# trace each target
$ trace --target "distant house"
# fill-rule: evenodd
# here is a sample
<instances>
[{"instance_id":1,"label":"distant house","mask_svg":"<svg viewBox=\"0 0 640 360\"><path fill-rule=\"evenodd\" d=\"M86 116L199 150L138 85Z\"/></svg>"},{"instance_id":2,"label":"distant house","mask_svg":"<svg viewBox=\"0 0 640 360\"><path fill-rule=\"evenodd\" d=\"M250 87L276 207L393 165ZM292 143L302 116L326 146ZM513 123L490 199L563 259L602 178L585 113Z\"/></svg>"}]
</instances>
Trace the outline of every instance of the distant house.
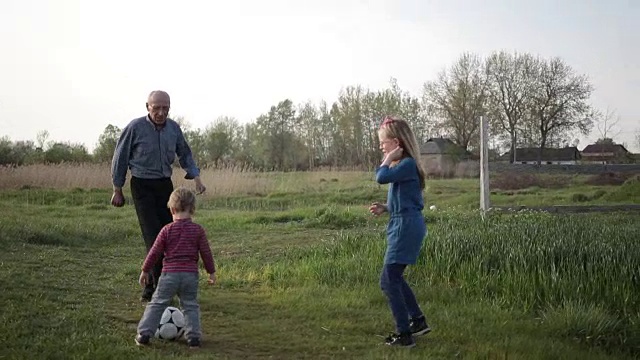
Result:
<instances>
[{"instance_id":1,"label":"distant house","mask_svg":"<svg viewBox=\"0 0 640 360\"><path fill-rule=\"evenodd\" d=\"M470 152L455 143L449 139L440 137L441 138L431 138L421 145L420 150L421 156L425 169L428 174L447 175L452 175L459 163L470 160L472 156Z\"/></svg>"},{"instance_id":2,"label":"distant house","mask_svg":"<svg viewBox=\"0 0 640 360\"><path fill-rule=\"evenodd\" d=\"M575 147L566 147L564 148L547 148L543 149L540 159L540 164L543 165L551 164L572 165L576 164L580 161L581 157L580 151ZM516 148L516 154L515 163L522 164L537 164L540 153L540 149L536 147L532 148ZM511 150L500 157L498 161L505 162L512 162L513 158Z\"/></svg>"},{"instance_id":3,"label":"distant house","mask_svg":"<svg viewBox=\"0 0 640 360\"><path fill-rule=\"evenodd\" d=\"M622 164L635 162L634 156L621 144L590 144L583 149L581 153L583 162L587 163L608 164Z\"/></svg>"}]
</instances>

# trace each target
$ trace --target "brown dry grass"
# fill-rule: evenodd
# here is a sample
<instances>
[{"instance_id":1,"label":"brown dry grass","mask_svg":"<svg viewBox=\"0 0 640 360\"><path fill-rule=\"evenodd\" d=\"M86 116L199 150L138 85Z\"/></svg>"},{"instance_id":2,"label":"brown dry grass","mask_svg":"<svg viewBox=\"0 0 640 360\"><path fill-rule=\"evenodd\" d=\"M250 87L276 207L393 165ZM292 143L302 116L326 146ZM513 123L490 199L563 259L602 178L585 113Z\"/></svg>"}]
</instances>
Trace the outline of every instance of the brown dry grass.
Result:
<instances>
[{"instance_id":1,"label":"brown dry grass","mask_svg":"<svg viewBox=\"0 0 640 360\"><path fill-rule=\"evenodd\" d=\"M570 175L531 174L529 173L506 172L502 173L499 173L491 179L491 189L510 190L519 190L534 187L553 189L569 188L573 183L575 177Z\"/></svg>"},{"instance_id":2,"label":"brown dry grass","mask_svg":"<svg viewBox=\"0 0 640 360\"><path fill-rule=\"evenodd\" d=\"M42 188L62 189L71 188L103 188L107 189L111 187L110 180L110 168L108 165L94 164L65 164L55 165L36 164L32 165L17 167L0 167L0 189L16 189L33 187Z\"/></svg>"},{"instance_id":3,"label":"brown dry grass","mask_svg":"<svg viewBox=\"0 0 640 360\"><path fill-rule=\"evenodd\" d=\"M627 179L632 178L638 175L626 173L619 173L607 172L599 174L590 176L585 182L586 184L603 186L604 185L620 185L624 184Z\"/></svg>"},{"instance_id":4,"label":"brown dry grass","mask_svg":"<svg viewBox=\"0 0 640 360\"><path fill-rule=\"evenodd\" d=\"M307 172L259 172L246 170L239 167L228 167L215 169L202 169L201 176L204 184L207 188L207 195L212 196L237 195L254 195L261 196L276 192L298 192L326 186L333 183L338 183L342 187L346 185L353 186L363 180L372 180L372 173L364 171L349 171L323 170ZM71 164L49 165L37 164L20 167L0 167L0 190L5 189L43 188L50 189L111 189L111 176L109 164ZM172 178L175 186L184 185L188 187L193 187L193 182L184 178L184 173L183 169L175 168Z\"/></svg>"}]
</instances>

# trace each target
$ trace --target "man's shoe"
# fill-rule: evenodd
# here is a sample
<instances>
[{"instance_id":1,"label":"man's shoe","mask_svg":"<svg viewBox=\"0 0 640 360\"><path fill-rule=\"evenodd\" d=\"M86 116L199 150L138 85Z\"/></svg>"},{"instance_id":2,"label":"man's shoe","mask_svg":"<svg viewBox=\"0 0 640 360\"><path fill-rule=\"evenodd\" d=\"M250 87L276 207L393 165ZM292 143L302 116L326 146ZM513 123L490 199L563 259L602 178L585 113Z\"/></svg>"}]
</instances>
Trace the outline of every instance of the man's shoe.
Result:
<instances>
[{"instance_id":1,"label":"man's shoe","mask_svg":"<svg viewBox=\"0 0 640 360\"><path fill-rule=\"evenodd\" d=\"M187 341L187 345L192 349L199 348L201 344L199 338L189 338Z\"/></svg>"},{"instance_id":2,"label":"man's shoe","mask_svg":"<svg viewBox=\"0 0 640 360\"><path fill-rule=\"evenodd\" d=\"M428 333L432 330L431 329L427 323L426 319L423 315L422 317L416 319L412 319L410 323L410 331L413 336L418 336L423 335Z\"/></svg>"},{"instance_id":3,"label":"man's shoe","mask_svg":"<svg viewBox=\"0 0 640 360\"><path fill-rule=\"evenodd\" d=\"M407 333L397 334L394 333L385 339L385 344L390 346L394 346L410 348L416 346L415 341L411 333Z\"/></svg>"},{"instance_id":4,"label":"man's shoe","mask_svg":"<svg viewBox=\"0 0 640 360\"><path fill-rule=\"evenodd\" d=\"M150 344L150 336L148 335L141 335L139 334L135 337L135 341L138 346L145 346Z\"/></svg>"}]
</instances>

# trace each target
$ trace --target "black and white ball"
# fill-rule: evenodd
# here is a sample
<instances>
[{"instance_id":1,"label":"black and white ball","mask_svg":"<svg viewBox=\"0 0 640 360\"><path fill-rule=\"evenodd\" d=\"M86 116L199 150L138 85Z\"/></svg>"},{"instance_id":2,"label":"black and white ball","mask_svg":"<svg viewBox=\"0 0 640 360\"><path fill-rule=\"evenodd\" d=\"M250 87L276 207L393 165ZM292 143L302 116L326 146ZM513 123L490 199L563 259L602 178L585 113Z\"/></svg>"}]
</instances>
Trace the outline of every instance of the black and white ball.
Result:
<instances>
[{"instance_id":1,"label":"black and white ball","mask_svg":"<svg viewBox=\"0 0 640 360\"><path fill-rule=\"evenodd\" d=\"M185 321L184 315L181 310L175 307L168 306L165 310L162 316L157 330L155 334L156 338L167 340L175 340L180 338L184 334L186 322Z\"/></svg>"}]
</instances>

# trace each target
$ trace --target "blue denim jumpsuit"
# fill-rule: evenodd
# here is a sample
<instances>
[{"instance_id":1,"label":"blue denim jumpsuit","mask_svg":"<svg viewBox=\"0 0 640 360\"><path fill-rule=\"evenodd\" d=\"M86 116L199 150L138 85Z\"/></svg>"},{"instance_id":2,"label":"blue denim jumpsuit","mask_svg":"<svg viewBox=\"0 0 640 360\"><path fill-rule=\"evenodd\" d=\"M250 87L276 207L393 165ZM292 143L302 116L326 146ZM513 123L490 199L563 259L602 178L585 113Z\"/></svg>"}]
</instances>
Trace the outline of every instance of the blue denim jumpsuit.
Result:
<instances>
[{"instance_id":1,"label":"blue denim jumpsuit","mask_svg":"<svg viewBox=\"0 0 640 360\"><path fill-rule=\"evenodd\" d=\"M390 218L387 228L387 248L384 260L385 264L415 264L427 232L426 226L422 212L424 205L416 163L412 157L403 158L395 167L381 166L376 170L376 181L381 184L389 184L387 203Z\"/></svg>"},{"instance_id":2,"label":"blue denim jumpsuit","mask_svg":"<svg viewBox=\"0 0 640 360\"><path fill-rule=\"evenodd\" d=\"M388 192L387 207L390 214L390 218L387 228L387 246L384 259L384 265L380 279L380 286L387 298L393 316L396 323L397 333L410 333L410 321L424 316L418 304L413 291L403 277L403 273L407 265L415 264L427 233L425 221L422 213L423 207L423 199L416 162L412 157L406 157L393 167L381 166L376 171L376 181L381 184L390 184Z\"/></svg>"}]
</instances>

